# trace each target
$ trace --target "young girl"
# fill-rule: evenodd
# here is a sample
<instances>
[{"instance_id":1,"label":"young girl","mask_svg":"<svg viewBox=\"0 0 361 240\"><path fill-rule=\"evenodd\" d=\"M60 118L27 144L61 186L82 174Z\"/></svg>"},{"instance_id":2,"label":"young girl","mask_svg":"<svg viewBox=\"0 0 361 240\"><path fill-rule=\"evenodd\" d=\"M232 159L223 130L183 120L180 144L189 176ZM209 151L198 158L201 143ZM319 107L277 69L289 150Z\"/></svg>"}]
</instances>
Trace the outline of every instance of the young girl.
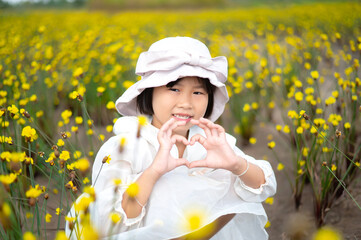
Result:
<instances>
[{"instance_id":1,"label":"young girl","mask_svg":"<svg viewBox=\"0 0 361 240\"><path fill-rule=\"evenodd\" d=\"M261 202L276 193L276 179L269 163L246 155L236 146L236 139L226 133L223 127L214 123L222 113L228 98L225 82L227 78L227 61L225 57L212 58L207 47L199 41L188 37L164 38L151 46L148 51L140 54L135 72L143 78L129 88L116 102L116 108L124 117L118 119L114 126L115 136L109 139L99 150L93 166L92 179L96 194L96 201L87 209L91 214L91 222L96 226L102 237L110 237L114 239L245 239L267 239L268 235L264 229L267 217ZM121 215L121 220L115 224L109 217L113 212ZM139 114L147 115L147 123L139 123ZM122 179L120 187L115 184L113 179ZM104 159L110 159L109 164L104 164ZM127 190L131 183L134 191Z\"/></svg>"}]
</instances>

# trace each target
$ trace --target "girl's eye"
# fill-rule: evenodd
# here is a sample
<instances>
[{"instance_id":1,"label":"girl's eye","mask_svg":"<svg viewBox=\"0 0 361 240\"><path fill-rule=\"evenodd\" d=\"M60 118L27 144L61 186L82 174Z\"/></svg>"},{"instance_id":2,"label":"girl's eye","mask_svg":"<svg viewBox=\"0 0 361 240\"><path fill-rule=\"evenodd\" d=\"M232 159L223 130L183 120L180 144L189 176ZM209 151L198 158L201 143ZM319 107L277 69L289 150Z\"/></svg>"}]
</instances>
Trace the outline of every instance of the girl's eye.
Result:
<instances>
[{"instance_id":1,"label":"girl's eye","mask_svg":"<svg viewBox=\"0 0 361 240\"><path fill-rule=\"evenodd\" d=\"M169 90L175 92L179 92L179 89L173 88L169 88Z\"/></svg>"},{"instance_id":2,"label":"girl's eye","mask_svg":"<svg viewBox=\"0 0 361 240\"><path fill-rule=\"evenodd\" d=\"M204 95L206 93L200 92L194 92L195 95Z\"/></svg>"}]
</instances>

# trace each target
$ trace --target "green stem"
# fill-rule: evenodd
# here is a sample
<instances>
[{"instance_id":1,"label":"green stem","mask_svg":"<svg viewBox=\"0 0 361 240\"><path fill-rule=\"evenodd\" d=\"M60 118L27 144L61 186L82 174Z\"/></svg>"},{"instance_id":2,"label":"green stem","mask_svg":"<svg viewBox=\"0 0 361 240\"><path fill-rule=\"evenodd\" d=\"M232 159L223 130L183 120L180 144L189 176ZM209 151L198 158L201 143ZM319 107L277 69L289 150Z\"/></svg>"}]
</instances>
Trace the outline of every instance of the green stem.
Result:
<instances>
[{"instance_id":1,"label":"green stem","mask_svg":"<svg viewBox=\"0 0 361 240\"><path fill-rule=\"evenodd\" d=\"M361 167L356 165L356 163L352 160L344 153L339 149L329 140L320 132L319 132L318 128L314 125L312 121L310 121L312 125L313 126L315 127L319 135L324 139L335 149L348 160L354 164L355 166L361 170Z\"/></svg>"},{"instance_id":2,"label":"green stem","mask_svg":"<svg viewBox=\"0 0 361 240\"><path fill-rule=\"evenodd\" d=\"M61 197L59 206L61 210L62 207L62 203L64 192L64 187L65 173L65 169L63 169L61 184L62 188L61 189ZM57 231L59 231L60 226L61 214L59 214L58 218Z\"/></svg>"},{"instance_id":3,"label":"green stem","mask_svg":"<svg viewBox=\"0 0 361 240\"><path fill-rule=\"evenodd\" d=\"M326 167L331 173L334 177L344 189L354 202L361 211L361 207L360 206L354 198L347 189L344 185L337 177L327 165Z\"/></svg>"},{"instance_id":4,"label":"green stem","mask_svg":"<svg viewBox=\"0 0 361 240\"><path fill-rule=\"evenodd\" d=\"M104 163L101 165L101 167L94 182L93 186L95 187L97 180L103 167Z\"/></svg>"}]
</instances>

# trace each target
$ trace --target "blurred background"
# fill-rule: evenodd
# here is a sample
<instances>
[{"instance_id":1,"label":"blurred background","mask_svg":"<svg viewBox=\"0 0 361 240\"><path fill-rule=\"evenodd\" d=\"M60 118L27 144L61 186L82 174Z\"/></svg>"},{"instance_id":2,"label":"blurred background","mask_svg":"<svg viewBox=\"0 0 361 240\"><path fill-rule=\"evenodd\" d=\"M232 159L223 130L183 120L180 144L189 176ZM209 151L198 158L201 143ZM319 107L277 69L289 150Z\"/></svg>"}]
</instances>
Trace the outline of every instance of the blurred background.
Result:
<instances>
[{"instance_id":1,"label":"blurred background","mask_svg":"<svg viewBox=\"0 0 361 240\"><path fill-rule=\"evenodd\" d=\"M109 10L114 11L134 9L140 9L173 8L180 9L178 8L188 9L211 8L229 8L238 7L261 6L270 6L300 4L320 2L346 2L341 0L200 0L194 1L196 0L0 0L0 8L74 8L97 9ZM353 1L358 3L358 0Z\"/></svg>"}]
</instances>

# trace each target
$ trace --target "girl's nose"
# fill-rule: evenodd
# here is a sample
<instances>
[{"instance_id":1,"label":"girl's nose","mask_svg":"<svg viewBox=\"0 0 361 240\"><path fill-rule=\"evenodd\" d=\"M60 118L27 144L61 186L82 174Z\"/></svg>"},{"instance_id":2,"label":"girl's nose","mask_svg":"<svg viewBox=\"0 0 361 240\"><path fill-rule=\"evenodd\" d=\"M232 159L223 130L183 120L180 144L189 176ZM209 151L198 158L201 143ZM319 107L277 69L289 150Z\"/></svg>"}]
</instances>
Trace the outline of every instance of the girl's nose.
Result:
<instances>
[{"instance_id":1,"label":"girl's nose","mask_svg":"<svg viewBox=\"0 0 361 240\"><path fill-rule=\"evenodd\" d=\"M183 95L179 96L178 105L178 107L189 108L193 107L192 106L192 100L191 96L189 96L186 94L181 94Z\"/></svg>"}]
</instances>

